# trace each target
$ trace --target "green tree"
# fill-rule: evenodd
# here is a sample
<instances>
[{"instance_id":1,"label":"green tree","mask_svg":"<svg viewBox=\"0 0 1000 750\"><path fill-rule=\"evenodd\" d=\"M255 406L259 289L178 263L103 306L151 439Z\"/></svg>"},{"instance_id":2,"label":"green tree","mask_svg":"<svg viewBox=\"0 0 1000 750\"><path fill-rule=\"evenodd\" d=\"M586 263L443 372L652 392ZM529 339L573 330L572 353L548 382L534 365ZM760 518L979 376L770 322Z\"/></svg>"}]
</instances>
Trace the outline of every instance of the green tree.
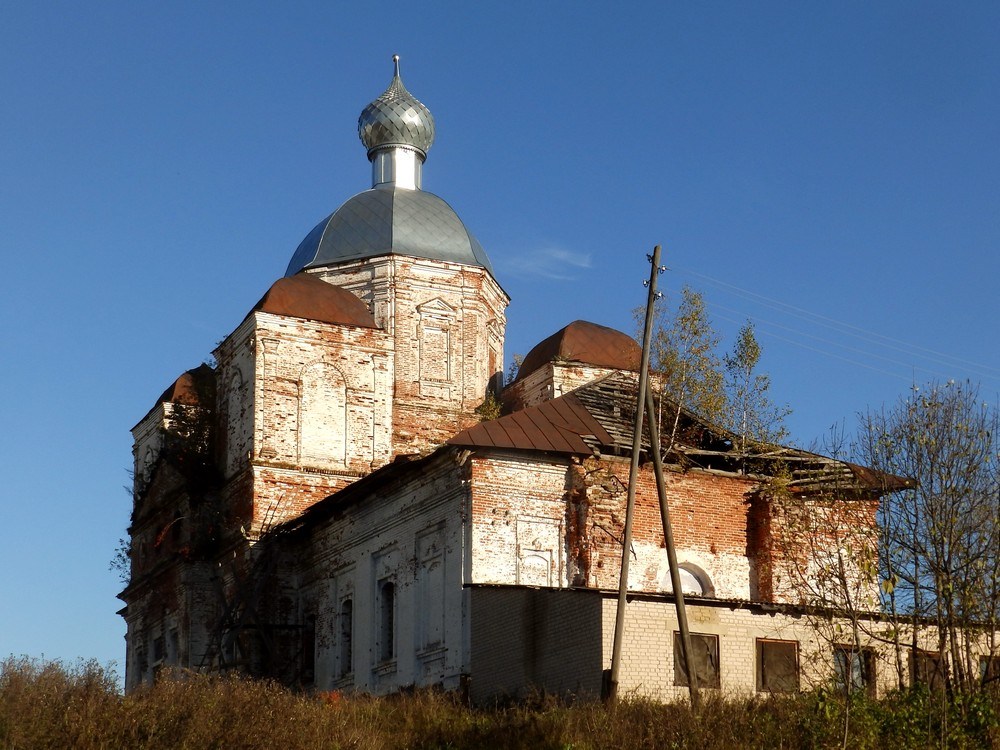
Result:
<instances>
[{"instance_id":1,"label":"green tree","mask_svg":"<svg viewBox=\"0 0 1000 750\"><path fill-rule=\"evenodd\" d=\"M753 323L748 320L740 330L732 351L724 357L726 392L728 402L723 425L738 435L738 451L745 456L748 451L782 442L789 437L783 421L791 410L786 406L777 406L770 398L770 376L757 370L763 352L756 338Z\"/></svg>"},{"instance_id":2,"label":"green tree","mask_svg":"<svg viewBox=\"0 0 1000 750\"><path fill-rule=\"evenodd\" d=\"M677 307L672 313L661 309L657 313L656 329L651 344L651 366L669 403L661 398L659 420L667 426L660 433L669 436L669 446L673 446L677 440L683 411L689 410L710 421L721 422L726 404L724 380L721 364L716 351L720 340L709 320L702 295L686 285L682 290Z\"/></svg>"}]
</instances>

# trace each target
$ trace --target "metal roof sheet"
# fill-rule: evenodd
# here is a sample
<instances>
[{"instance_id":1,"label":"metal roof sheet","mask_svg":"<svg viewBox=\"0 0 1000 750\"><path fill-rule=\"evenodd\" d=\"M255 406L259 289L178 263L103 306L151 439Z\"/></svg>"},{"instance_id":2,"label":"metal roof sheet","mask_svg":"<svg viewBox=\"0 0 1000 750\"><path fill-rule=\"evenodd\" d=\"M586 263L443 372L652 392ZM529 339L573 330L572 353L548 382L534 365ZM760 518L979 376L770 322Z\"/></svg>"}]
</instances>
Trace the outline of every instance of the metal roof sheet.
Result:
<instances>
[{"instance_id":1,"label":"metal roof sheet","mask_svg":"<svg viewBox=\"0 0 1000 750\"><path fill-rule=\"evenodd\" d=\"M305 268L320 267L345 261L394 254L480 266L493 273L493 269L483 248L468 230L455 212L444 200L429 192L389 186L380 186L353 196L310 232L296 250L286 271L286 276L292 276Z\"/></svg>"},{"instance_id":2,"label":"metal roof sheet","mask_svg":"<svg viewBox=\"0 0 1000 750\"><path fill-rule=\"evenodd\" d=\"M308 274L301 273L294 276L280 279L273 284L251 311L260 311L321 322L371 328L378 327L368 308L362 300L347 290Z\"/></svg>"},{"instance_id":3,"label":"metal roof sheet","mask_svg":"<svg viewBox=\"0 0 1000 750\"><path fill-rule=\"evenodd\" d=\"M449 445L472 447L488 447L539 451L585 455L590 455L596 446L613 444L612 437L573 393L488 421L480 423L459 433L448 441Z\"/></svg>"},{"instance_id":4,"label":"metal roof sheet","mask_svg":"<svg viewBox=\"0 0 1000 750\"><path fill-rule=\"evenodd\" d=\"M608 327L582 320L576 320L535 345L524 358L515 379L521 379L549 362L556 360L578 362L621 370L638 371L640 365L641 347L633 338L622 332Z\"/></svg>"}]
</instances>

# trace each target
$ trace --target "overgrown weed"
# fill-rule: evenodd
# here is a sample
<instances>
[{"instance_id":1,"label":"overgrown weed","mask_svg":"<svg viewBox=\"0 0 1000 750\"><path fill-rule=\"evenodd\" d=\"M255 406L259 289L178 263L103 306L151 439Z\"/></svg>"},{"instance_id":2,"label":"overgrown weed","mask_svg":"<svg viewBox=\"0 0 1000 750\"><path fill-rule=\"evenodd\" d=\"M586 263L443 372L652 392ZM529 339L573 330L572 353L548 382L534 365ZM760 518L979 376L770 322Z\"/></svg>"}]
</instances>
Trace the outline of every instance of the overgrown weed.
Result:
<instances>
[{"instance_id":1,"label":"overgrown weed","mask_svg":"<svg viewBox=\"0 0 1000 750\"><path fill-rule=\"evenodd\" d=\"M674 748L696 750L841 748L845 743L844 726L847 719L847 747L904 750L932 747L965 748L1000 748L1000 694L994 690L956 698L922 689L893 693L878 701L859 695L848 700L830 691L785 695L722 696L707 692L697 714L685 702L661 703L631 696L610 707L597 702L573 702L538 693L522 701L499 702L487 708L467 708L455 694L425 689L382 698L333 692L306 694L291 692L274 683L235 676L215 676L184 672L164 673L156 683L126 696L119 694L116 674L93 662L65 663L11 658L0 662L0 748L7 750L112 750L263 750L276 747L292 750L475 749L617 750Z\"/></svg>"}]
</instances>

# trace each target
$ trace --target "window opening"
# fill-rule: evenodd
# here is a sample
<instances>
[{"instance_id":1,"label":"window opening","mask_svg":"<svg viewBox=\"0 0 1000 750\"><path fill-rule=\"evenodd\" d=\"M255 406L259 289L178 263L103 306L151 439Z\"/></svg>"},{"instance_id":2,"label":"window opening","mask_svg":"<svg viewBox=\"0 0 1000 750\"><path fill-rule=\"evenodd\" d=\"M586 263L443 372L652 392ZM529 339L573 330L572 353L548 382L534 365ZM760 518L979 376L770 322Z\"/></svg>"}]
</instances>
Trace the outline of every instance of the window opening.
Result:
<instances>
[{"instance_id":1,"label":"window opening","mask_svg":"<svg viewBox=\"0 0 1000 750\"><path fill-rule=\"evenodd\" d=\"M911 683L916 684L923 684L928 686L930 690L943 690L945 686L945 676L944 665L940 653L916 650L910 653L910 667Z\"/></svg>"},{"instance_id":2,"label":"window opening","mask_svg":"<svg viewBox=\"0 0 1000 750\"><path fill-rule=\"evenodd\" d=\"M871 695L874 691L874 662L872 652L867 649L859 649L853 646L835 646L834 652L835 683L838 690L848 695L859 691L863 691Z\"/></svg>"},{"instance_id":3,"label":"window opening","mask_svg":"<svg viewBox=\"0 0 1000 750\"><path fill-rule=\"evenodd\" d=\"M757 690L763 692L797 692L799 687L798 643L795 641L782 641L757 639Z\"/></svg>"},{"instance_id":4,"label":"window opening","mask_svg":"<svg viewBox=\"0 0 1000 750\"><path fill-rule=\"evenodd\" d=\"M177 628L170 629L169 638L168 661L172 664L180 664L180 658L179 635Z\"/></svg>"},{"instance_id":5,"label":"window opening","mask_svg":"<svg viewBox=\"0 0 1000 750\"><path fill-rule=\"evenodd\" d=\"M345 677L353 673L353 601L350 597L342 601L339 616L339 677Z\"/></svg>"},{"instance_id":6,"label":"window opening","mask_svg":"<svg viewBox=\"0 0 1000 750\"><path fill-rule=\"evenodd\" d=\"M384 581L380 586L380 624L379 655L382 662L391 660L394 656L395 585L390 581Z\"/></svg>"},{"instance_id":7,"label":"window opening","mask_svg":"<svg viewBox=\"0 0 1000 750\"><path fill-rule=\"evenodd\" d=\"M695 672L698 688L720 688L720 679L718 637L714 635L691 633L690 637ZM674 665L674 685L687 687L689 684L680 633L675 630L673 641Z\"/></svg>"},{"instance_id":8,"label":"window opening","mask_svg":"<svg viewBox=\"0 0 1000 750\"><path fill-rule=\"evenodd\" d=\"M306 616L303 626L301 650L302 654L301 677L302 684L313 684L315 677L316 631L316 623L317 617L313 613Z\"/></svg>"}]
</instances>

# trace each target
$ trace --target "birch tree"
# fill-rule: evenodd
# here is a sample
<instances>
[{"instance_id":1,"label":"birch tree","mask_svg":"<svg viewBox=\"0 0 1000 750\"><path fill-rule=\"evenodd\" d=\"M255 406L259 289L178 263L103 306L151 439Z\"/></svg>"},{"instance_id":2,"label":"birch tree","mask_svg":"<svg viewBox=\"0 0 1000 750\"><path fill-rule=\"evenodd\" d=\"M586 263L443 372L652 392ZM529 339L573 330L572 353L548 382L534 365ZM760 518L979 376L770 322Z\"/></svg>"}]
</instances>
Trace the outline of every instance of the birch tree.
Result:
<instances>
[{"instance_id":1,"label":"birch tree","mask_svg":"<svg viewBox=\"0 0 1000 750\"><path fill-rule=\"evenodd\" d=\"M678 440L682 411L689 410L710 421L722 422L726 399L721 363L717 354L719 339L709 320L702 295L686 285L682 290L679 302L674 313L658 311L656 331L652 340L651 367L657 373L663 393L673 403L667 404L660 400L661 433L669 437L669 446L673 446Z\"/></svg>"},{"instance_id":2,"label":"birch tree","mask_svg":"<svg viewBox=\"0 0 1000 750\"><path fill-rule=\"evenodd\" d=\"M783 421L791 410L786 406L778 406L770 398L770 376L758 370L762 350L757 340L752 322L747 321L740 330L732 351L724 357L728 406L725 425L738 436L737 448L744 457L748 451L780 443L788 437Z\"/></svg>"},{"instance_id":3,"label":"birch tree","mask_svg":"<svg viewBox=\"0 0 1000 750\"><path fill-rule=\"evenodd\" d=\"M890 408L863 414L859 434L860 459L885 474L915 479L914 488L881 509L882 546L880 564L887 609L898 617L913 616L913 635L910 645L916 656L918 622L929 622L941 663L951 666L945 677L950 687L964 689L975 685L980 677L979 657L984 641L994 657L997 643L991 642L1000 618L1000 486L996 465L1000 456L1000 414L996 406L982 401L976 384L951 381L918 388Z\"/></svg>"}]
</instances>

